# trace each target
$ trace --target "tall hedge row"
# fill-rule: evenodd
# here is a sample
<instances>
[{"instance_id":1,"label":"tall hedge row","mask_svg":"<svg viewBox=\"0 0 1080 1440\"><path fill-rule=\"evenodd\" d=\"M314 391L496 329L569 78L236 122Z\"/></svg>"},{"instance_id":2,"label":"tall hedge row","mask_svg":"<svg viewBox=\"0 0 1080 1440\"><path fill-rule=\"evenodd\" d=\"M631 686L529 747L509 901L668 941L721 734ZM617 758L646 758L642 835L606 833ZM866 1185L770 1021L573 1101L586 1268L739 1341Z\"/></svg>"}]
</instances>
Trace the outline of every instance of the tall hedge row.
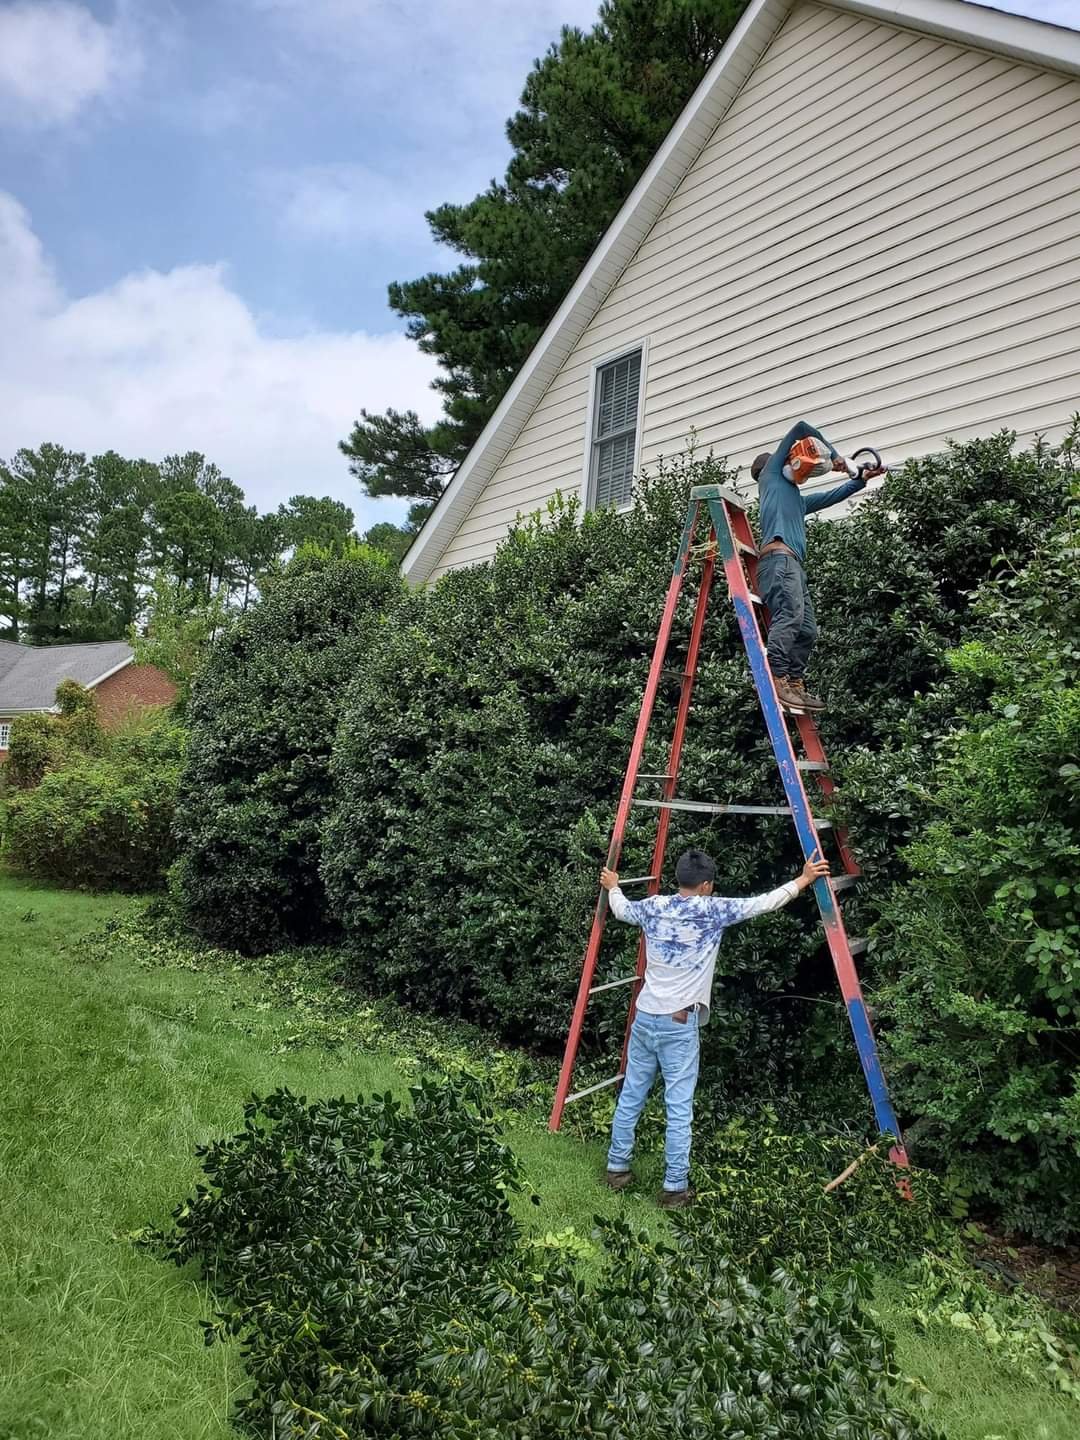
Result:
<instances>
[{"instance_id":1,"label":"tall hedge row","mask_svg":"<svg viewBox=\"0 0 1080 1440\"><path fill-rule=\"evenodd\" d=\"M643 483L633 513L577 515L571 506L519 527L489 564L448 575L379 633L343 710L334 756L335 802L324 842L323 876L364 984L394 990L414 1003L487 1023L509 1038L555 1047L563 1036L603 853L690 484L727 478L721 465L705 462L667 468ZM1013 455L1006 435L908 466L846 519L811 527L810 565L823 633L814 677L831 699L823 730L835 755L854 742L886 743L909 712L913 697L944 672L943 653L968 633L971 590L996 568L1030 554L1064 501L1064 468L1046 455ZM832 993L820 959L820 934L802 906L729 936L711 1045L730 1075L752 1061L756 1081L769 1082L801 1055L809 1005L777 1000L777 992ZM680 791L691 798L766 802L779 799L778 782L729 608L719 593L709 626L685 753ZM723 888L740 894L772 887L799 863L789 826L728 816L704 825L677 814L671 848L698 841L717 856ZM625 873L646 873L653 814L638 813L623 857ZM661 708L646 771L664 771L669 704ZM626 973L631 936L609 945L603 975ZM679 612L675 649L685 642L692 596ZM608 1009L610 1027L621 1025L621 997Z\"/></svg>"},{"instance_id":2,"label":"tall hedge row","mask_svg":"<svg viewBox=\"0 0 1080 1440\"><path fill-rule=\"evenodd\" d=\"M357 983L433 1011L478 1020L506 1039L554 1051L563 1042L601 862L690 485L731 478L711 460L665 466L642 480L633 512L581 515L568 504L518 526L488 564L449 574L426 591L402 596L393 577L362 564L347 582L321 562L266 594L245 626L227 641L197 693L182 810L184 855L177 883L192 920L206 932L252 946L340 926ZM847 905L850 929L861 934L881 919L883 932L864 969L892 1025L897 1093L907 1121L932 1109L932 1085L919 1084L916 1056L939 1024L933 996L920 1010L894 987L906 964L904 942L889 944L897 883L911 882L907 914L922 904L914 877L929 851L905 849L922 835L936 804L925 783L949 737L977 723L971 707L993 705L986 689L956 688L953 653L998 627L975 592L1034 564L1067 507L1076 476L1070 451L1016 450L1006 433L906 465L845 518L811 526L809 565L822 635L811 678L830 700L821 726L847 796L866 879ZM807 901L734 932L724 941L708 1040L703 1116L763 1093L865 1118L865 1098L817 920ZM766 803L780 799L779 785L729 606L719 591L710 617L679 787L689 798ZM703 822L679 813L673 820L670 860L690 842L715 854L724 891L761 892L794 872L800 861L789 825L740 815ZM996 1151L1013 1134L988 1119L994 1096L943 1111L929 1133L939 1159L969 1158L963 1184L985 1198ZM611 1050L621 1032L626 992L599 996L587 1042ZM645 874L656 812L635 811L624 852L623 873ZM1046 1221L1016 1172L993 1199L1035 1228ZM628 973L636 935L613 925L599 978ZM676 687L664 693L644 770L662 772ZM1045 1082L1025 1092L1034 1107L1068 1084L1064 1050L1047 1049ZM1053 1146L1042 1136L1020 1168L1067 1163L1068 1125L1057 1122ZM675 654L686 644L693 582L676 617ZM998 961L972 956L971 993L987 988L977 969ZM925 930L920 964L933 971L933 940ZM299 702L304 725L285 722Z\"/></svg>"}]
</instances>

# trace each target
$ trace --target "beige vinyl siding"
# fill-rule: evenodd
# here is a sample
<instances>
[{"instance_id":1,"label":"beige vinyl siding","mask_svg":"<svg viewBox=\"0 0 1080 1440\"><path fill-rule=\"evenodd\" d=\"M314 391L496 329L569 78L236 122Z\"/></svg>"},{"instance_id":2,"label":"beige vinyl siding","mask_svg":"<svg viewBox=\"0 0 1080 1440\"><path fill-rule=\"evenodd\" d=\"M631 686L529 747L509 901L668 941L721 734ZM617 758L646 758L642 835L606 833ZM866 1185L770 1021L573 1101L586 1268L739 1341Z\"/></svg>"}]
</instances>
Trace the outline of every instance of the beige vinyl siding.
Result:
<instances>
[{"instance_id":1,"label":"beige vinyl siding","mask_svg":"<svg viewBox=\"0 0 1080 1440\"><path fill-rule=\"evenodd\" d=\"M646 340L641 462L683 450L693 427L697 444L744 464L797 418L810 418L844 449L872 442L893 461L1002 426L1059 436L1080 401L1080 192L1075 182L1080 145L1080 81L809 2L795 8L561 368L442 555L434 573L487 558L516 515L542 508L553 493L578 494L584 479L589 391L595 363Z\"/></svg>"}]
</instances>

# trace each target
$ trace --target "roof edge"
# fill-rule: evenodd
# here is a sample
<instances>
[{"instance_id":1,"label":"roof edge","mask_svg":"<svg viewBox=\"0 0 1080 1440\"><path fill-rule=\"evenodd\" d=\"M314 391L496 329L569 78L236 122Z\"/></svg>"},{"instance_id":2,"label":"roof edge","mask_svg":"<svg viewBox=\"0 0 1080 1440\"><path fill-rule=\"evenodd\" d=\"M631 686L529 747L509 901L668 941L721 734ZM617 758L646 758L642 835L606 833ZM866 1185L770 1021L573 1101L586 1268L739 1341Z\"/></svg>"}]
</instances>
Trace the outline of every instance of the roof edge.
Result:
<instances>
[{"instance_id":1,"label":"roof edge","mask_svg":"<svg viewBox=\"0 0 1080 1440\"><path fill-rule=\"evenodd\" d=\"M134 663L135 659L133 652L96 678L85 683L85 689L92 689L99 685L116 673Z\"/></svg>"},{"instance_id":2,"label":"roof edge","mask_svg":"<svg viewBox=\"0 0 1080 1440\"><path fill-rule=\"evenodd\" d=\"M441 559L476 498L523 429L546 390L721 120L797 0L751 0L750 4L594 250L525 361L482 432L455 473L402 560L399 570L409 583L423 584ZM816 0L823 6L936 36L971 47L987 49L1042 68L1080 75L1080 32L985 5L976 0ZM695 144L694 129L700 120L708 125L708 135Z\"/></svg>"}]
</instances>

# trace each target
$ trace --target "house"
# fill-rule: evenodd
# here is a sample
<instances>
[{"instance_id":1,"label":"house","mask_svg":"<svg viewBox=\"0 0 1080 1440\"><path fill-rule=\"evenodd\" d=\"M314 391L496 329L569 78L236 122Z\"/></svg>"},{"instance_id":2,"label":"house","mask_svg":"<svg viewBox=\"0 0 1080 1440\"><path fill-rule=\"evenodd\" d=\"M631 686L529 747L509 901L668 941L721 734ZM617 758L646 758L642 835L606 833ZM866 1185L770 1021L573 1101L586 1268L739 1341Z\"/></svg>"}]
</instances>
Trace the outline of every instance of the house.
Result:
<instances>
[{"instance_id":1,"label":"house","mask_svg":"<svg viewBox=\"0 0 1080 1440\"><path fill-rule=\"evenodd\" d=\"M55 711L55 692L61 681L72 678L93 692L103 726L110 729L135 710L169 704L177 695L176 687L164 672L152 665L135 665L133 648L125 642L106 642L36 647L0 640L0 762L7 756L12 721L21 714Z\"/></svg>"},{"instance_id":2,"label":"house","mask_svg":"<svg viewBox=\"0 0 1080 1440\"><path fill-rule=\"evenodd\" d=\"M817 422L842 451L871 443L893 462L1003 427L1060 438L1080 398L1080 33L961 0L752 0L738 25L589 260L403 560L403 574L415 584L489 557L518 514L540 510L554 493L583 495L585 506L629 505L634 470L695 443L743 467L801 417Z\"/></svg>"}]
</instances>

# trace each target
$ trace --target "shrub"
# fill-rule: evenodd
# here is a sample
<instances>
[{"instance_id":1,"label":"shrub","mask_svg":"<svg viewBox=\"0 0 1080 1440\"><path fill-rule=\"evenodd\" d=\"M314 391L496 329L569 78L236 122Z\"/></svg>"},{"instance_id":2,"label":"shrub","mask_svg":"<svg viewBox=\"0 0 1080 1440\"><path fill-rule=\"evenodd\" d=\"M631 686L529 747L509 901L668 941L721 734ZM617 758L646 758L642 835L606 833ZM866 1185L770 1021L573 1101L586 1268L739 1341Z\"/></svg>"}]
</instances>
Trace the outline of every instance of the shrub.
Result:
<instances>
[{"instance_id":1,"label":"shrub","mask_svg":"<svg viewBox=\"0 0 1080 1440\"><path fill-rule=\"evenodd\" d=\"M358 546L337 556L308 549L266 584L265 593L217 642L197 678L189 708L191 740L180 788L176 824L180 855L175 874L175 889L190 925L206 937L251 952L291 939L312 939L327 930L327 919L319 870L319 831L330 797L329 754L345 690L364 667L367 650L384 614L397 602L403 586L389 559Z\"/></svg>"},{"instance_id":2,"label":"shrub","mask_svg":"<svg viewBox=\"0 0 1080 1440\"><path fill-rule=\"evenodd\" d=\"M4 780L9 786L19 789L28 789L39 784L50 764L55 762L58 751L55 741L55 718L49 714L35 713L16 717L11 727L9 752L3 771Z\"/></svg>"},{"instance_id":3,"label":"shrub","mask_svg":"<svg viewBox=\"0 0 1080 1440\"><path fill-rule=\"evenodd\" d=\"M891 1392L898 1375L888 1342L861 1303L866 1279L850 1270L830 1285L811 1286L796 1268L745 1273L729 1259L724 1238L704 1212L671 1245L634 1235L623 1222L601 1222L604 1257L590 1285L572 1264L573 1236L524 1245L507 1209L507 1190L519 1184L517 1165L497 1138L482 1104L439 1082L414 1089L411 1112L387 1098L308 1103L284 1092L247 1106L244 1131L203 1151L207 1181L177 1212L174 1232L152 1238L178 1264L196 1260L226 1308L207 1336L240 1335L253 1386L237 1417L260 1435L352 1440L369 1435L551 1440L574 1433L628 1440L735 1435L788 1438L842 1433L854 1440L930 1440L935 1432L900 1409Z\"/></svg>"},{"instance_id":4,"label":"shrub","mask_svg":"<svg viewBox=\"0 0 1080 1440\"><path fill-rule=\"evenodd\" d=\"M22 790L38 785L46 772L63 767L79 757L102 754L107 746L107 737L100 723L94 694L72 678L60 682L55 693L58 714L33 713L17 717L12 726L9 754L5 769L5 778L9 785Z\"/></svg>"},{"instance_id":5,"label":"shrub","mask_svg":"<svg viewBox=\"0 0 1080 1440\"><path fill-rule=\"evenodd\" d=\"M508 1038L555 1049L564 1038L596 884L690 485L729 478L721 464L707 461L663 467L642 482L633 512L585 514L561 503L517 528L489 564L446 575L378 635L345 709L333 758L338 796L325 832L323 872L333 908L346 930L358 980L429 1008L486 1023ZM822 729L836 757L857 740L885 743L910 712L916 695L945 673L944 654L974 626L969 587L1031 553L1068 494L1069 464L1043 450L1014 455L1008 434L907 466L847 518L811 527L810 564L822 631L820 674L831 699ZM708 1048L726 1092L778 1090L822 1076L823 1104L833 1109L853 1052L843 1025L818 1018L828 1008L776 997L835 995L818 927L798 908L742 928L725 939ZM778 799L777 776L728 606L719 593L711 616L685 750L681 792L690 798L764 802ZM790 826L729 816L706 825L675 815L669 855L694 842L716 854L723 890L746 894L770 888L798 867ZM626 992L599 997L592 1037L611 1047L621 1031ZM624 853L625 873L646 874L652 825L635 811ZM599 979L627 974L635 937L626 930L609 940ZM666 690L643 770L662 772L673 691ZM888 882L874 870L852 912L861 926ZM885 818L859 837L874 857L893 839ZM677 612L673 654L683 653L692 595Z\"/></svg>"},{"instance_id":6,"label":"shrub","mask_svg":"<svg viewBox=\"0 0 1080 1440\"><path fill-rule=\"evenodd\" d=\"M914 1120L908 1136L924 1160L947 1169L959 1194L1002 1214L1009 1224L1046 1239L1063 1240L1080 1229L1080 1091L1077 1086L1076 1055L1080 1026L1080 578L1080 493L1041 548L1022 569L985 587L977 603L978 635L949 656L950 677L929 696L895 750L851 771L848 799L868 808L884 801L884 780L891 775L912 838L902 853L911 877L883 901L876 962L882 981L874 994L886 1023L887 1059L897 1098ZM918 723L921 711L952 717L952 729Z\"/></svg>"},{"instance_id":7,"label":"shrub","mask_svg":"<svg viewBox=\"0 0 1080 1440\"><path fill-rule=\"evenodd\" d=\"M8 798L4 857L15 867L37 877L62 884L105 889L149 890L160 885L172 856L172 813L184 744L184 732L165 716L155 716L140 727L133 727L110 739L101 755L69 754L66 765L46 772L34 788L15 792Z\"/></svg>"}]
</instances>

